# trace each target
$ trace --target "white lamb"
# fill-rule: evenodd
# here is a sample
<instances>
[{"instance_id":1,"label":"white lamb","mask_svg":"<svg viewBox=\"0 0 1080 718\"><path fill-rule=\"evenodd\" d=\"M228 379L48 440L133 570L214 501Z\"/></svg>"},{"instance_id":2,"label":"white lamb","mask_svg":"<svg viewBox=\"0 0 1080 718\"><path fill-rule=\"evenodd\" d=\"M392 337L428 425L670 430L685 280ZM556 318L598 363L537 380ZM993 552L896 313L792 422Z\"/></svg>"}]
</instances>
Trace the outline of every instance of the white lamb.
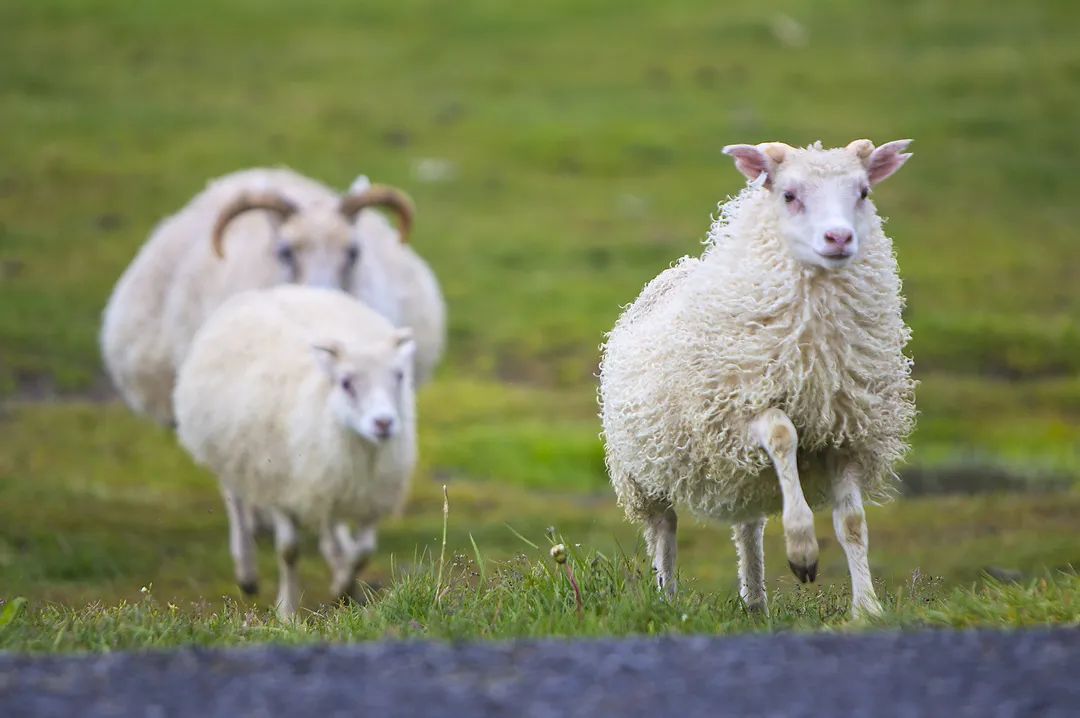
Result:
<instances>
[{"instance_id":1,"label":"white lamb","mask_svg":"<svg viewBox=\"0 0 1080 718\"><path fill-rule=\"evenodd\" d=\"M230 545L240 586L253 593L256 577L253 528L244 503L268 510L273 521L280 573L277 609L284 618L296 613L300 597L296 571L298 522L320 530L320 548L333 571L331 590L336 597L349 594L359 570L374 549L376 524L402 506L417 459L413 380L414 346L410 329L395 329L387 319L340 291L289 285L240 293L223 304L199 330L178 375L175 396L178 440L197 462L215 473L222 486L230 523Z\"/></svg>"},{"instance_id":2,"label":"white lamb","mask_svg":"<svg viewBox=\"0 0 1080 718\"><path fill-rule=\"evenodd\" d=\"M237 292L288 282L341 288L361 299L396 325L412 327L418 344L416 374L420 383L429 378L442 353L445 341L445 307L439 285L427 264L406 243L414 214L410 200L398 190L362 183L341 196L323 184L286 169L249 169L214 180L181 211L161 222L119 281L105 309L101 340L106 367L124 399L135 410L167 425L173 422L172 393L176 372L198 327L219 304ZM401 218L400 236L382 215L368 208L386 208Z\"/></svg>"},{"instance_id":3,"label":"white lamb","mask_svg":"<svg viewBox=\"0 0 1080 718\"><path fill-rule=\"evenodd\" d=\"M832 503L835 532L849 562L855 615L880 613L869 570L863 500L887 497L915 418L910 359L902 353L910 335L900 315L904 304L893 248L867 193L906 163L908 139L875 147L869 140L856 140L844 148L823 149L819 143L801 150L779 143L728 146L724 150L752 182L722 207L701 258L684 258L654 279L617 322L605 345L599 384L607 464L614 491L630 519L642 525L661 589L675 592L676 504L699 515L733 522L743 600L752 610L767 610L762 539L766 516L781 510L789 564L801 581L816 579L818 552L811 507Z\"/></svg>"}]
</instances>

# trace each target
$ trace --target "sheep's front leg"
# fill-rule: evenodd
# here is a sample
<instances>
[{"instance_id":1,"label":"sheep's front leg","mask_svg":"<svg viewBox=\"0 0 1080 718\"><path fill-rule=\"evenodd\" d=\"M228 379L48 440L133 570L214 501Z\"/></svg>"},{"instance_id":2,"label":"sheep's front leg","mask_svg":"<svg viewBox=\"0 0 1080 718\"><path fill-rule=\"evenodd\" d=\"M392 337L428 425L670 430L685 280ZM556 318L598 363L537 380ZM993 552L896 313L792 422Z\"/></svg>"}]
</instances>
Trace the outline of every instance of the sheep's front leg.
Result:
<instances>
[{"instance_id":1,"label":"sheep's front leg","mask_svg":"<svg viewBox=\"0 0 1080 718\"><path fill-rule=\"evenodd\" d=\"M648 551L653 561L658 588L669 596L674 596L676 592L675 568L677 548L677 516L672 506L668 506L649 516L646 521L644 532Z\"/></svg>"},{"instance_id":2,"label":"sheep's front leg","mask_svg":"<svg viewBox=\"0 0 1080 718\"><path fill-rule=\"evenodd\" d=\"M251 520L251 511L236 493L222 486L222 492L229 524L229 540L230 552L233 559L236 581L242 592L248 595L254 595L258 589L254 526Z\"/></svg>"},{"instance_id":3,"label":"sheep's front leg","mask_svg":"<svg viewBox=\"0 0 1080 718\"><path fill-rule=\"evenodd\" d=\"M356 578L374 552L376 545L376 532L374 527L362 527L354 537L346 524L340 523L332 527L328 526L324 527L320 541L320 547L332 570L331 594L340 599L352 597Z\"/></svg>"},{"instance_id":4,"label":"sheep's front leg","mask_svg":"<svg viewBox=\"0 0 1080 718\"><path fill-rule=\"evenodd\" d=\"M358 576L364 568L375 551L377 543L377 534L374 526L361 527L354 535L350 535L346 526L340 525L338 530L351 540L345 542L349 571L349 576L347 589L350 594Z\"/></svg>"},{"instance_id":5,"label":"sheep's front leg","mask_svg":"<svg viewBox=\"0 0 1080 718\"><path fill-rule=\"evenodd\" d=\"M766 519L762 518L758 520L737 524L733 527L733 540L737 549L740 584L740 594L748 610L755 613L768 613L766 592L763 544L763 535Z\"/></svg>"},{"instance_id":6,"label":"sheep's front leg","mask_svg":"<svg viewBox=\"0 0 1080 718\"><path fill-rule=\"evenodd\" d=\"M278 615L283 619L291 619L299 608L300 591L296 567L299 551L299 545L295 521L285 513L277 509L271 511L274 526L275 546L278 558L279 572L279 591L276 604Z\"/></svg>"},{"instance_id":7,"label":"sheep's front leg","mask_svg":"<svg viewBox=\"0 0 1080 718\"><path fill-rule=\"evenodd\" d=\"M833 486L833 497L834 501L833 520L835 533L846 555L852 582L852 612L855 617L870 615L876 616L881 614L881 607L873 588L868 561L868 535L858 477L859 465L852 461L841 467Z\"/></svg>"},{"instance_id":8,"label":"sheep's front leg","mask_svg":"<svg viewBox=\"0 0 1080 718\"><path fill-rule=\"evenodd\" d=\"M320 532L319 548L331 571L332 577L332 587L336 585L338 575L342 572L345 561L344 550L336 535L332 524L324 524ZM332 588L331 593L335 596L339 595Z\"/></svg>"},{"instance_id":9,"label":"sheep's front leg","mask_svg":"<svg viewBox=\"0 0 1080 718\"><path fill-rule=\"evenodd\" d=\"M771 459L779 480L783 501L782 521L784 530L787 556L792 571L803 583L816 580L818 556L818 546L814 530L813 514L802 491L796 462L798 442L797 432L789 417L782 411L772 408L762 413L752 424L751 429L755 438L766 451Z\"/></svg>"}]
</instances>

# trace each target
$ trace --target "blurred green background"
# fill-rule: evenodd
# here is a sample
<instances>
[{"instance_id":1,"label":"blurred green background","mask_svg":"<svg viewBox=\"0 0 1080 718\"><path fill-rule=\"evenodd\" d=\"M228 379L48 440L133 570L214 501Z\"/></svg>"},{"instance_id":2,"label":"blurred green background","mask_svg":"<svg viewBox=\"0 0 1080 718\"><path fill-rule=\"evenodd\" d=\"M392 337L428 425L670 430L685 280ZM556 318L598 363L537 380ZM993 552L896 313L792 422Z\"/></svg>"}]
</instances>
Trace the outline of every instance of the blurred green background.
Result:
<instances>
[{"instance_id":1,"label":"blurred green background","mask_svg":"<svg viewBox=\"0 0 1080 718\"><path fill-rule=\"evenodd\" d=\"M912 496L870 514L875 572L896 582L918 569L962 583L989 566L1025 574L1080 563L1080 243L1077 238L1080 147L1080 6L1063 0L1011 3L916 1L551 2L528 4L474 0L393 2L35 0L0 4L0 537L0 592L73 602L129 597L150 581L169 595L193 598L231 593L223 519L213 481L193 468L168 434L131 417L109 391L95 343L101 311L114 282L159 219L180 207L211 178L247 166L284 164L343 188L359 173L408 189L419 205L415 245L437 271L450 306L450 351L436 381L421 397L423 464L406 518L387 526L373 577L386 577L390 553L409 558L441 529L439 484L451 485L451 539L466 547L469 532L495 557L523 549L503 522L535 538L549 524L600 546L635 543L606 489L595 402L595 374L602 335L645 282L681 255L698 252L717 203L744 183L720 149L726 144L780 139L795 144L914 138L915 159L875 194L899 257L909 304L921 415L907 476ZM683 566L709 585L731 588L735 561L725 531L687 524ZM822 573L826 580L847 580L840 550L825 539ZM785 572L773 525L770 568L777 577Z\"/></svg>"}]
</instances>

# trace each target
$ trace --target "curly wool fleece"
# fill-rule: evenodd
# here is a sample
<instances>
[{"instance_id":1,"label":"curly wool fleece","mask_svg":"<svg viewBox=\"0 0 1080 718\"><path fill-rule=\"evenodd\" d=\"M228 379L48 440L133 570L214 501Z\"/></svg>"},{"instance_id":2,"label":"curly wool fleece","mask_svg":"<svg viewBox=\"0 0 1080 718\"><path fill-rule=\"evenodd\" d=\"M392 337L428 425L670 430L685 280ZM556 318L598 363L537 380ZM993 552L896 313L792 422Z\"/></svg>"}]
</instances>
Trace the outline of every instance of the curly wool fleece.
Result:
<instances>
[{"instance_id":1,"label":"curly wool fleece","mask_svg":"<svg viewBox=\"0 0 1080 718\"><path fill-rule=\"evenodd\" d=\"M876 211L860 255L844 269L829 271L799 263L789 255L772 213L767 190L756 181L721 207L701 258L685 257L651 281L616 323L604 346L600 375L600 401L609 474L620 504L632 520L641 521L668 504L684 505L700 516L740 521L776 512L783 508L779 484L767 454L751 436L750 422L766 408L777 407L788 415L798 431L800 477L808 502L819 505L829 500L826 448L842 453L861 464L861 489L870 501L887 498L916 416L910 359L902 352L911 335L900 315L904 304L894 253Z\"/></svg>"}]
</instances>

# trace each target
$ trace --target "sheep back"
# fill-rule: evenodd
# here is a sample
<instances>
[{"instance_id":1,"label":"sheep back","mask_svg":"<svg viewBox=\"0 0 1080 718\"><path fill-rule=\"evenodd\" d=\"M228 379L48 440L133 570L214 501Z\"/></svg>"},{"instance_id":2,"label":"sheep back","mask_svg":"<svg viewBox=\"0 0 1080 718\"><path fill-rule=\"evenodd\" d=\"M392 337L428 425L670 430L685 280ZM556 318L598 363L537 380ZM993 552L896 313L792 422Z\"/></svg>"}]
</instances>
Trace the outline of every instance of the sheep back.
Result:
<instances>
[{"instance_id":1,"label":"sheep back","mask_svg":"<svg viewBox=\"0 0 1080 718\"><path fill-rule=\"evenodd\" d=\"M417 346L416 363L416 382L419 387L429 381L445 350L446 336L446 307L438 280L428 264L411 247L400 242L398 233L381 213L369 210L361 213L357 221L357 231L365 240L365 248L357 267L353 284L355 296L389 319L395 326L408 327L413 331Z\"/></svg>"}]
</instances>

